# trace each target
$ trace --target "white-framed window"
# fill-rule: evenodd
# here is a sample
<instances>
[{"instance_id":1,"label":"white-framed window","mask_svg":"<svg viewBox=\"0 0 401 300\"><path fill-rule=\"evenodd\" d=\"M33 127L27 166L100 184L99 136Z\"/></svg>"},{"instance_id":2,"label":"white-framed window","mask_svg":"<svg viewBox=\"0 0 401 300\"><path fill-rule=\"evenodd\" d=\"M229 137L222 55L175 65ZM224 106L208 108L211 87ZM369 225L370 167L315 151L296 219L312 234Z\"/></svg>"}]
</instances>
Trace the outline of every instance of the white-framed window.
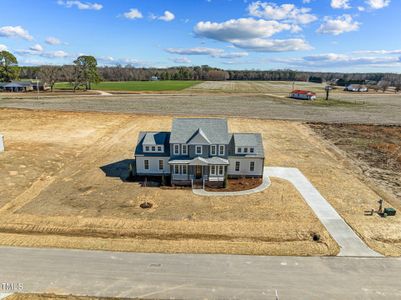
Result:
<instances>
[{"instance_id":1,"label":"white-framed window","mask_svg":"<svg viewBox=\"0 0 401 300\"><path fill-rule=\"evenodd\" d=\"M195 154L197 155L201 155L202 153L202 146L195 146Z\"/></svg>"},{"instance_id":2,"label":"white-framed window","mask_svg":"<svg viewBox=\"0 0 401 300\"><path fill-rule=\"evenodd\" d=\"M145 170L149 170L149 160L144 160L144 168Z\"/></svg>"},{"instance_id":3,"label":"white-framed window","mask_svg":"<svg viewBox=\"0 0 401 300\"><path fill-rule=\"evenodd\" d=\"M252 173L255 169L255 162L251 161L253 162L250 162L250 170Z\"/></svg>"},{"instance_id":4,"label":"white-framed window","mask_svg":"<svg viewBox=\"0 0 401 300\"><path fill-rule=\"evenodd\" d=\"M152 146L151 149L152 152L156 152L156 147L154 146Z\"/></svg>"},{"instance_id":5,"label":"white-framed window","mask_svg":"<svg viewBox=\"0 0 401 300\"><path fill-rule=\"evenodd\" d=\"M163 150L162 151L162 146L157 146L157 150L158 152L162 152Z\"/></svg>"},{"instance_id":6,"label":"white-framed window","mask_svg":"<svg viewBox=\"0 0 401 300\"><path fill-rule=\"evenodd\" d=\"M174 174L179 174L180 172L179 165L174 165Z\"/></svg>"},{"instance_id":7,"label":"white-framed window","mask_svg":"<svg viewBox=\"0 0 401 300\"><path fill-rule=\"evenodd\" d=\"M185 143L184 145L183 143L181 151L182 155L187 155L188 153L188 147Z\"/></svg>"},{"instance_id":8,"label":"white-framed window","mask_svg":"<svg viewBox=\"0 0 401 300\"><path fill-rule=\"evenodd\" d=\"M187 174L187 165L182 165L182 174Z\"/></svg>"},{"instance_id":9,"label":"white-framed window","mask_svg":"<svg viewBox=\"0 0 401 300\"><path fill-rule=\"evenodd\" d=\"M219 154L220 156L224 156L225 154L225 146L224 145L220 145L219 148Z\"/></svg>"},{"instance_id":10,"label":"white-framed window","mask_svg":"<svg viewBox=\"0 0 401 300\"><path fill-rule=\"evenodd\" d=\"M242 153L242 148L240 147L237 148L237 153Z\"/></svg>"},{"instance_id":11,"label":"white-framed window","mask_svg":"<svg viewBox=\"0 0 401 300\"><path fill-rule=\"evenodd\" d=\"M219 171L219 175L221 176L224 175L224 166L220 166L218 167Z\"/></svg>"},{"instance_id":12,"label":"white-framed window","mask_svg":"<svg viewBox=\"0 0 401 300\"><path fill-rule=\"evenodd\" d=\"M235 170L236 172L240 171L240 163L238 160L235 165Z\"/></svg>"},{"instance_id":13,"label":"white-framed window","mask_svg":"<svg viewBox=\"0 0 401 300\"><path fill-rule=\"evenodd\" d=\"M248 148L246 146L244 149L244 153L248 153Z\"/></svg>"},{"instance_id":14,"label":"white-framed window","mask_svg":"<svg viewBox=\"0 0 401 300\"><path fill-rule=\"evenodd\" d=\"M150 151L150 147L149 146L145 146L145 152L149 152Z\"/></svg>"},{"instance_id":15,"label":"white-framed window","mask_svg":"<svg viewBox=\"0 0 401 300\"><path fill-rule=\"evenodd\" d=\"M251 147L250 149L250 153L254 153L254 148Z\"/></svg>"},{"instance_id":16,"label":"white-framed window","mask_svg":"<svg viewBox=\"0 0 401 300\"><path fill-rule=\"evenodd\" d=\"M217 146L215 145L211 145L210 148L211 155L213 156L217 155Z\"/></svg>"},{"instance_id":17,"label":"white-framed window","mask_svg":"<svg viewBox=\"0 0 401 300\"><path fill-rule=\"evenodd\" d=\"M179 155L180 153L180 145L179 144L175 144L173 147L173 151L174 155Z\"/></svg>"},{"instance_id":18,"label":"white-framed window","mask_svg":"<svg viewBox=\"0 0 401 300\"><path fill-rule=\"evenodd\" d=\"M188 174L188 166L186 165L174 165L174 174L180 175L180 174L184 175Z\"/></svg>"},{"instance_id":19,"label":"white-framed window","mask_svg":"<svg viewBox=\"0 0 401 300\"><path fill-rule=\"evenodd\" d=\"M164 170L164 161L163 160L159 160L159 170Z\"/></svg>"},{"instance_id":20,"label":"white-framed window","mask_svg":"<svg viewBox=\"0 0 401 300\"><path fill-rule=\"evenodd\" d=\"M216 166L212 165L210 169L210 175L216 175Z\"/></svg>"}]
</instances>

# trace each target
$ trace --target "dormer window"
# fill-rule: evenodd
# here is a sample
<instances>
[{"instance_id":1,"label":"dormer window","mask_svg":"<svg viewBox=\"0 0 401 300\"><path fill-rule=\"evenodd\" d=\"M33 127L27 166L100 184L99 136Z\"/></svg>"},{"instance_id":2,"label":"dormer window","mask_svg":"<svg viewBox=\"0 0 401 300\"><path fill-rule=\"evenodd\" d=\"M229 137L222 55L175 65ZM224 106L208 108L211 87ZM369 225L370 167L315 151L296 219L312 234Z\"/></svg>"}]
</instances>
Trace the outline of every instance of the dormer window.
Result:
<instances>
[{"instance_id":1,"label":"dormer window","mask_svg":"<svg viewBox=\"0 0 401 300\"><path fill-rule=\"evenodd\" d=\"M210 151L212 156L218 155L217 154L217 146L216 145L212 145L211 148L211 150Z\"/></svg>"},{"instance_id":2,"label":"dormer window","mask_svg":"<svg viewBox=\"0 0 401 300\"><path fill-rule=\"evenodd\" d=\"M188 146L184 144L182 146L182 155L187 155L188 153Z\"/></svg>"},{"instance_id":3,"label":"dormer window","mask_svg":"<svg viewBox=\"0 0 401 300\"><path fill-rule=\"evenodd\" d=\"M197 155L201 155L202 153L202 146L195 146L195 154Z\"/></svg>"},{"instance_id":4,"label":"dormer window","mask_svg":"<svg viewBox=\"0 0 401 300\"><path fill-rule=\"evenodd\" d=\"M244 148L244 153L248 153L248 148Z\"/></svg>"},{"instance_id":5,"label":"dormer window","mask_svg":"<svg viewBox=\"0 0 401 300\"><path fill-rule=\"evenodd\" d=\"M254 153L254 148L250 148L250 153Z\"/></svg>"},{"instance_id":6,"label":"dormer window","mask_svg":"<svg viewBox=\"0 0 401 300\"><path fill-rule=\"evenodd\" d=\"M219 154L220 156L224 156L225 154L225 146L224 145L220 145L219 148Z\"/></svg>"},{"instance_id":7,"label":"dormer window","mask_svg":"<svg viewBox=\"0 0 401 300\"><path fill-rule=\"evenodd\" d=\"M174 147L174 152L173 150L174 154L175 155L179 155L180 153L180 148L178 144L175 144Z\"/></svg>"},{"instance_id":8,"label":"dormer window","mask_svg":"<svg viewBox=\"0 0 401 300\"><path fill-rule=\"evenodd\" d=\"M242 148L240 147L237 148L237 153L242 153Z\"/></svg>"},{"instance_id":9,"label":"dormer window","mask_svg":"<svg viewBox=\"0 0 401 300\"><path fill-rule=\"evenodd\" d=\"M157 146L157 150L158 152L162 152L162 147L161 146Z\"/></svg>"},{"instance_id":10,"label":"dormer window","mask_svg":"<svg viewBox=\"0 0 401 300\"><path fill-rule=\"evenodd\" d=\"M154 146L152 146L151 150L152 148L152 152L155 152L156 151L156 147Z\"/></svg>"},{"instance_id":11,"label":"dormer window","mask_svg":"<svg viewBox=\"0 0 401 300\"><path fill-rule=\"evenodd\" d=\"M150 151L150 147L148 146L146 146L145 149L146 152L149 152Z\"/></svg>"}]
</instances>

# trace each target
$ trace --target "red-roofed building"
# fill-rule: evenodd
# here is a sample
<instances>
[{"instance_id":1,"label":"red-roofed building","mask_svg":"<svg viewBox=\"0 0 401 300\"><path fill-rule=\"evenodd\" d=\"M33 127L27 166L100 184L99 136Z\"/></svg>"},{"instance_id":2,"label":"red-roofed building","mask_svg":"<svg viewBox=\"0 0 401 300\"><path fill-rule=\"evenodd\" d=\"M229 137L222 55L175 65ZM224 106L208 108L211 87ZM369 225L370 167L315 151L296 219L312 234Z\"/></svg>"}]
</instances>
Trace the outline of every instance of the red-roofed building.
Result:
<instances>
[{"instance_id":1,"label":"red-roofed building","mask_svg":"<svg viewBox=\"0 0 401 300\"><path fill-rule=\"evenodd\" d=\"M310 91L302 90L294 90L290 95L291 98L303 100L315 100L316 98L316 93Z\"/></svg>"}]
</instances>

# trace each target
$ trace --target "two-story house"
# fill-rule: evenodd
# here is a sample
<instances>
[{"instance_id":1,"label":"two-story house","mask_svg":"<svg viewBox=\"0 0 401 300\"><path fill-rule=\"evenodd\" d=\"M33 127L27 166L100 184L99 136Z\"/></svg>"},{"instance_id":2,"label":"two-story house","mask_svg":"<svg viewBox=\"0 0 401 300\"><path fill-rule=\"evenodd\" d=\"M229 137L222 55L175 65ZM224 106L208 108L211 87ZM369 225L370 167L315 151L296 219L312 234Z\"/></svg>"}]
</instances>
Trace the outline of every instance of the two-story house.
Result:
<instances>
[{"instance_id":1,"label":"two-story house","mask_svg":"<svg viewBox=\"0 0 401 300\"><path fill-rule=\"evenodd\" d=\"M226 178L245 177L262 177L264 166L264 151L261 133L229 133L227 120L212 118L178 118L173 120L172 132L140 132L135 152L136 166L136 173L141 176L171 176L171 184L176 185L190 185L194 182L201 182L207 185L222 186Z\"/></svg>"}]
</instances>

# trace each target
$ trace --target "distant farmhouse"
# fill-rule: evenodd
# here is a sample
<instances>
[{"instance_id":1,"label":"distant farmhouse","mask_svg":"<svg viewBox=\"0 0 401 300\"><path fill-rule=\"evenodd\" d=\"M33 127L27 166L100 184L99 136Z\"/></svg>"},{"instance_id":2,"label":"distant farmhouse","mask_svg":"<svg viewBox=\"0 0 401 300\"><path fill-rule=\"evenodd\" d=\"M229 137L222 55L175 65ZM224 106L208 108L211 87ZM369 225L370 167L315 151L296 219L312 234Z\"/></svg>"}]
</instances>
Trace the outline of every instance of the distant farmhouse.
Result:
<instances>
[{"instance_id":1,"label":"distant farmhouse","mask_svg":"<svg viewBox=\"0 0 401 300\"><path fill-rule=\"evenodd\" d=\"M351 84L345 87L344 91L357 92L368 92L368 90L367 86L358 84Z\"/></svg>"},{"instance_id":2,"label":"distant farmhouse","mask_svg":"<svg viewBox=\"0 0 401 300\"><path fill-rule=\"evenodd\" d=\"M302 90L295 90L291 92L290 97L295 99L304 100L315 100L316 98L316 93L310 91Z\"/></svg>"},{"instance_id":3,"label":"distant farmhouse","mask_svg":"<svg viewBox=\"0 0 401 300\"><path fill-rule=\"evenodd\" d=\"M159 77L155 76L151 76L150 81L159 81L160 80Z\"/></svg>"},{"instance_id":4,"label":"distant farmhouse","mask_svg":"<svg viewBox=\"0 0 401 300\"><path fill-rule=\"evenodd\" d=\"M191 186L195 183L202 183L208 186L222 187L227 178L234 178L249 177L256 178L263 177L264 163L264 151L261 133L229 133L227 120L212 118L174 118L171 132L140 132L135 152L136 166L136 174L140 176L169 176L173 185Z\"/></svg>"},{"instance_id":5,"label":"distant farmhouse","mask_svg":"<svg viewBox=\"0 0 401 300\"><path fill-rule=\"evenodd\" d=\"M46 84L44 84L40 82L39 83L28 81L13 81L11 82L0 82L0 91L7 92L22 92L37 91L37 90L39 86L39 90L43 91L48 90L51 88Z\"/></svg>"}]
</instances>

